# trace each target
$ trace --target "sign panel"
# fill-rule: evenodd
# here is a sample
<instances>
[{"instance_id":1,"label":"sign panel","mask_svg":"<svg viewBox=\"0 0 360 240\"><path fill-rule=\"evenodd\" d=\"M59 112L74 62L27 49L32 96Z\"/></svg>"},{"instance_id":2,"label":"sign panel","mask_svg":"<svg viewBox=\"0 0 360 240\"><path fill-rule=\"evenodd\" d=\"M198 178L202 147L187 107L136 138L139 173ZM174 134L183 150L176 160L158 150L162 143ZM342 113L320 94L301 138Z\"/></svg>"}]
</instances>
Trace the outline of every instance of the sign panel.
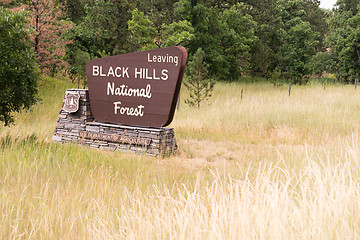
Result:
<instances>
[{"instance_id":1,"label":"sign panel","mask_svg":"<svg viewBox=\"0 0 360 240\"><path fill-rule=\"evenodd\" d=\"M162 127L171 123L175 110L183 76L187 58L187 53L185 47L177 46L136 53L126 54L91 60L87 65L86 71L88 82L91 110L93 115L97 121L102 122L152 127Z\"/></svg>"},{"instance_id":2,"label":"sign panel","mask_svg":"<svg viewBox=\"0 0 360 240\"><path fill-rule=\"evenodd\" d=\"M63 106L63 110L69 113L74 113L78 111L79 107L79 102L80 96L78 92L74 93L75 92L66 92L65 97L64 103Z\"/></svg>"}]
</instances>

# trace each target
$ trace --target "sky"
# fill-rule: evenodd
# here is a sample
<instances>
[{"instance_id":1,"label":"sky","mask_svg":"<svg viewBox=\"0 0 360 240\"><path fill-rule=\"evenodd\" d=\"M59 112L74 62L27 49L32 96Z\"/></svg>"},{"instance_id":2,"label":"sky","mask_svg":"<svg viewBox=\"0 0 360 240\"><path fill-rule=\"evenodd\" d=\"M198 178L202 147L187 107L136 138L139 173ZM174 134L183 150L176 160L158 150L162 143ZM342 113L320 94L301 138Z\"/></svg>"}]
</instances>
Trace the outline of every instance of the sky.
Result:
<instances>
[{"instance_id":1,"label":"sky","mask_svg":"<svg viewBox=\"0 0 360 240\"><path fill-rule=\"evenodd\" d=\"M336 3L336 0L320 0L320 6L321 8L332 9L334 4Z\"/></svg>"}]
</instances>

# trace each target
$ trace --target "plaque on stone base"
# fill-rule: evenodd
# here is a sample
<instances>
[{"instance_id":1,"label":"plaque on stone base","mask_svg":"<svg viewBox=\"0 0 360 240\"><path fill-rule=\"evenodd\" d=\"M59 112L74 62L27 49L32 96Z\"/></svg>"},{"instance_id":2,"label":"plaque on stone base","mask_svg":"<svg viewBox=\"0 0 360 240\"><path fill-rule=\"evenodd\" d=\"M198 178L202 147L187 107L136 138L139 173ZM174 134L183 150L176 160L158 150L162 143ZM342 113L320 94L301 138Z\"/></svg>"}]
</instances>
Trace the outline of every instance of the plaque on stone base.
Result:
<instances>
[{"instance_id":1,"label":"plaque on stone base","mask_svg":"<svg viewBox=\"0 0 360 240\"><path fill-rule=\"evenodd\" d=\"M60 112L52 140L61 143L74 143L84 145L91 148L109 150L119 150L124 152L128 152L153 156L168 156L174 153L177 147L173 129L164 127L158 128L133 126L96 122L91 112L88 90L80 89L68 89L65 94L62 108ZM78 111L74 112L70 112L66 110L69 95L73 96L79 94L80 97L78 103Z\"/></svg>"}]
</instances>

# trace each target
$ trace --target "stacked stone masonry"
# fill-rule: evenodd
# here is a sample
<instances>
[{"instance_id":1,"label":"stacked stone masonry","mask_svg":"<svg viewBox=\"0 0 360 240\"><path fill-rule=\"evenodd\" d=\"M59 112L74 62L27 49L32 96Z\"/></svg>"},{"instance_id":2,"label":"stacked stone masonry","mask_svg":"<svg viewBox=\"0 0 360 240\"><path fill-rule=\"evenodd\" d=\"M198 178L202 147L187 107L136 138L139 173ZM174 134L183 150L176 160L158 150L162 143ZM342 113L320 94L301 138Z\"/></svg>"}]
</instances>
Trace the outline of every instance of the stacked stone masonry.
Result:
<instances>
[{"instance_id":1,"label":"stacked stone masonry","mask_svg":"<svg viewBox=\"0 0 360 240\"><path fill-rule=\"evenodd\" d=\"M152 128L112 124L97 122L91 114L91 108L89 98L88 90L82 89L68 89L67 93L74 93L78 92L80 95L78 112L73 113L69 113L61 109L52 139L54 142L82 144L91 148L109 150L113 151L118 150L125 152L130 152L140 154L144 154L152 156L167 156L172 154L177 149L176 140L174 136L174 132L172 128ZM64 96L63 107L65 102Z\"/></svg>"}]
</instances>

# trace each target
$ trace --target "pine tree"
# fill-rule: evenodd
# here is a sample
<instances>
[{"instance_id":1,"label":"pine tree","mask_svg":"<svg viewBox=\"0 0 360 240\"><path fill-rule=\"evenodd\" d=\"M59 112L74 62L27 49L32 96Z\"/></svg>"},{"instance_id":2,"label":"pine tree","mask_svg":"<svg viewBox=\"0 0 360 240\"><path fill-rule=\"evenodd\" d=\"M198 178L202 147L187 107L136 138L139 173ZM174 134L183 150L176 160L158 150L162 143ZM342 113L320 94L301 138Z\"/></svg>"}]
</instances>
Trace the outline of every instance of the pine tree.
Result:
<instances>
[{"instance_id":1,"label":"pine tree","mask_svg":"<svg viewBox=\"0 0 360 240\"><path fill-rule=\"evenodd\" d=\"M184 82L184 84L190 92L190 97L184 101L191 106L195 106L200 107L200 103L210 97L215 84L214 80L208 77L208 73L207 66L204 60L205 56L205 53L200 47L193 56L193 60L189 62L187 70L188 72Z\"/></svg>"},{"instance_id":2,"label":"pine tree","mask_svg":"<svg viewBox=\"0 0 360 240\"><path fill-rule=\"evenodd\" d=\"M63 59L66 53L65 46L71 42L66 40L63 36L68 30L72 28L72 24L68 21L62 20L65 14L63 11L63 5L53 0L29 0L26 4L22 4L21 7L16 7L11 10L15 11L23 9L29 11L29 18L31 27L34 29L34 34L31 35L32 44L36 55L36 59L42 73L48 74L52 76L60 70L68 66L67 62Z\"/></svg>"}]
</instances>

